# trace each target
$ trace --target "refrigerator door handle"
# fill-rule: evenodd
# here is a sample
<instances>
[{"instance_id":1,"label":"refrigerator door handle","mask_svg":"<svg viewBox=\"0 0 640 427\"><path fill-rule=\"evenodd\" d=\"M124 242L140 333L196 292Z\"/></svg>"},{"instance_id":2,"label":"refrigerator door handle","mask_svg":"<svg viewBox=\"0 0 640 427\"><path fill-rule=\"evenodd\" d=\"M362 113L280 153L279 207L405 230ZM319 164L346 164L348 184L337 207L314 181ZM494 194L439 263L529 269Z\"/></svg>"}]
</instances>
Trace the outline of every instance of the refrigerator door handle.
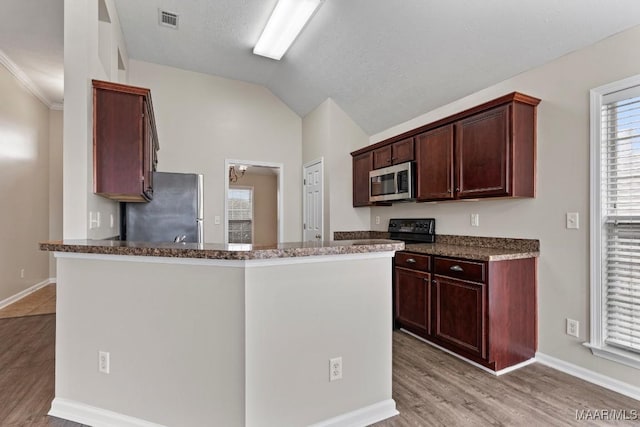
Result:
<instances>
[{"instance_id":1,"label":"refrigerator door handle","mask_svg":"<svg viewBox=\"0 0 640 427\"><path fill-rule=\"evenodd\" d=\"M204 243L204 238L203 221L202 219L198 219L196 220L197 224L198 242L196 242L201 244Z\"/></svg>"},{"instance_id":2,"label":"refrigerator door handle","mask_svg":"<svg viewBox=\"0 0 640 427\"><path fill-rule=\"evenodd\" d=\"M197 189L198 193L197 197L198 197L197 219L202 221L204 219L203 208L203 192L204 194L203 185L203 175L198 173L197 178L197 184L198 188Z\"/></svg>"}]
</instances>

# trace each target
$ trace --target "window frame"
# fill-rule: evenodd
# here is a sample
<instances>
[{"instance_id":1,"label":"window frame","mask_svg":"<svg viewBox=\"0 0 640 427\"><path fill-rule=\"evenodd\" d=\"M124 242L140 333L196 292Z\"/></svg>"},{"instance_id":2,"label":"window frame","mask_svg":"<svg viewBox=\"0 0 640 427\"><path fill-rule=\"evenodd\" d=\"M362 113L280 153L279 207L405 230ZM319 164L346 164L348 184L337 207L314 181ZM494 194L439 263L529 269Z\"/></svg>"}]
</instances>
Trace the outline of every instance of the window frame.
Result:
<instances>
[{"instance_id":1,"label":"window frame","mask_svg":"<svg viewBox=\"0 0 640 427\"><path fill-rule=\"evenodd\" d=\"M640 354L609 345L605 343L606 315L605 307L606 303L606 285L602 279L603 224L601 186L602 169L601 158L601 147L602 141L601 134L601 113L604 97L615 92L626 90L640 85L640 74L601 86L590 90L590 341L583 344L592 350L593 355L636 368L640 370Z\"/></svg>"}]
</instances>

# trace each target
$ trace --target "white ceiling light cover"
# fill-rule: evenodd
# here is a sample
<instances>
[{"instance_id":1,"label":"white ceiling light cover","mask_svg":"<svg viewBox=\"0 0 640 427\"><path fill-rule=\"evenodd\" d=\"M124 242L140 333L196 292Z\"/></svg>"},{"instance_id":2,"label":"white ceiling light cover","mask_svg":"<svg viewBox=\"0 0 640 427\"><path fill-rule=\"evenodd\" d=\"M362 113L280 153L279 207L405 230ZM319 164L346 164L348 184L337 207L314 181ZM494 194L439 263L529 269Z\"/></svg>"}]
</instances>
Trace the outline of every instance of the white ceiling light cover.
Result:
<instances>
[{"instance_id":1,"label":"white ceiling light cover","mask_svg":"<svg viewBox=\"0 0 640 427\"><path fill-rule=\"evenodd\" d=\"M258 41L253 50L253 54L264 56L276 60L280 60L297 37L323 0L279 0L274 9Z\"/></svg>"}]
</instances>

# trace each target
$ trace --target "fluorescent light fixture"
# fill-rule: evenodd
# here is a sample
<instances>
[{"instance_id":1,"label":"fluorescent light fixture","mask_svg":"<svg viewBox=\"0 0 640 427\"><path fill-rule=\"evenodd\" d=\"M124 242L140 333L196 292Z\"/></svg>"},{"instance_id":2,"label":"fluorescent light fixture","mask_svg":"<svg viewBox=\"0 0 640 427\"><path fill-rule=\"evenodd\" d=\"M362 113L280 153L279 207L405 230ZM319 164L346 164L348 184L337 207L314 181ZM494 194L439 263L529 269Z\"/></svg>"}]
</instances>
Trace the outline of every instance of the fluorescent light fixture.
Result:
<instances>
[{"instance_id":1,"label":"fluorescent light fixture","mask_svg":"<svg viewBox=\"0 0 640 427\"><path fill-rule=\"evenodd\" d=\"M253 54L264 56L272 59L279 60L289 48L323 0L279 0L274 9L258 41L253 50Z\"/></svg>"}]
</instances>

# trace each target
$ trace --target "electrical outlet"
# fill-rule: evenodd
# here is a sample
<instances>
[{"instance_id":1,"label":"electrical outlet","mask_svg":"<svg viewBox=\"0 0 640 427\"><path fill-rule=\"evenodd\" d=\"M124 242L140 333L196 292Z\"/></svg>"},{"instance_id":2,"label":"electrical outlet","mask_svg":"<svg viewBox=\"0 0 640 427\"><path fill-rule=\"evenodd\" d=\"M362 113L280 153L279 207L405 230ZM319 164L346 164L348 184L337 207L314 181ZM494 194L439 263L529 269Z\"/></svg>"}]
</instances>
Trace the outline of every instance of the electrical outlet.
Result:
<instances>
[{"instance_id":1,"label":"electrical outlet","mask_svg":"<svg viewBox=\"0 0 640 427\"><path fill-rule=\"evenodd\" d=\"M25 275L25 271L26 270L22 269L20 271L20 278L22 278L23 279Z\"/></svg>"},{"instance_id":2,"label":"electrical outlet","mask_svg":"<svg viewBox=\"0 0 640 427\"><path fill-rule=\"evenodd\" d=\"M579 337L579 321L567 318L566 321L566 334L571 336L578 337Z\"/></svg>"},{"instance_id":3,"label":"electrical outlet","mask_svg":"<svg viewBox=\"0 0 640 427\"><path fill-rule=\"evenodd\" d=\"M103 351L99 351L98 364L99 372L107 374L111 373L110 372L110 353L108 352Z\"/></svg>"},{"instance_id":4,"label":"electrical outlet","mask_svg":"<svg viewBox=\"0 0 640 427\"><path fill-rule=\"evenodd\" d=\"M479 214L475 213L476 214L471 214L471 226L478 227L479 225Z\"/></svg>"},{"instance_id":5,"label":"electrical outlet","mask_svg":"<svg viewBox=\"0 0 640 427\"><path fill-rule=\"evenodd\" d=\"M378 225L380 224L380 216L375 216L375 224Z\"/></svg>"},{"instance_id":6,"label":"electrical outlet","mask_svg":"<svg viewBox=\"0 0 640 427\"><path fill-rule=\"evenodd\" d=\"M214 223L215 225L219 225L221 222L221 217L219 216L214 216Z\"/></svg>"},{"instance_id":7,"label":"electrical outlet","mask_svg":"<svg viewBox=\"0 0 640 427\"><path fill-rule=\"evenodd\" d=\"M338 358L333 358L329 360L329 379L330 381L334 381L342 379L342 358L340 357L336 357Z\"/></svg>"}]
</instances>

